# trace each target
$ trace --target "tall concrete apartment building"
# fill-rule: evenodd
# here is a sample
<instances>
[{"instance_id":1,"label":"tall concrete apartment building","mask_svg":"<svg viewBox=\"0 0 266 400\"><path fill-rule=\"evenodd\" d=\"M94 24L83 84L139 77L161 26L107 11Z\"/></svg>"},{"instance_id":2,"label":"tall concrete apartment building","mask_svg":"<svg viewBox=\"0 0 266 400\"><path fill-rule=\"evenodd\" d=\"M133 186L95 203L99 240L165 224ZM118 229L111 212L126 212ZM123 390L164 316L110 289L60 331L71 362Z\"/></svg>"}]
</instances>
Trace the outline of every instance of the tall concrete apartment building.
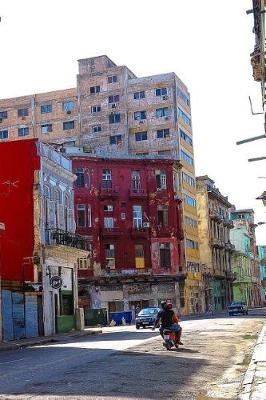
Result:
<instances>
[{"instance_id":1,"label":"tall concrete apartment building","mask_svg":"<svg viewBox=\"0 0 266 400\"><path fill-rule=\"evenodd\" d=\"M73 146L84 146L87 152L102 155L114 152L124 154L153 155L157 154L180 160L183 166L180 187L183 199L183 213L186 268L189 273L185 285L180 287L182 308L186 312L193 312L193 298L200 296L200 284L194 273L200 270L196 200L196 192L190 100L188 89L175 73L169 73L139 78L125 66L117 66L107 55L79 60L79 71L76 88L9 99L0 100L0 141L13 140L37 137L49 142Z\"/></svg>"}]
</instances>

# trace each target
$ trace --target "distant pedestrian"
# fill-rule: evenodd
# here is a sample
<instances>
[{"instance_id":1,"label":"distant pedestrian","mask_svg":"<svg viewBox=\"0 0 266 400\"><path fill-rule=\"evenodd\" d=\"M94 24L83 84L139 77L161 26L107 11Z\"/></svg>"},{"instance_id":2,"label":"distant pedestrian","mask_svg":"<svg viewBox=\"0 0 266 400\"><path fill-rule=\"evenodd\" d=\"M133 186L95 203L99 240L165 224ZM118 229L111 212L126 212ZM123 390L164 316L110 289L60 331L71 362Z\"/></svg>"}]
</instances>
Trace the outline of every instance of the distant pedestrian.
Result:
<instances>
[{"instance_id":1,"label":"distant pedestrian","mask_svg":"<svg viewBox=\"0 0 266 400\"><path fill-rule=\"evenodd\" d=\"M135 316L139 316L138 315L141 310L141 308L139 304L135 307Z\"/></svg>"},{"instance_id":2,"label":"distant pedestrian","mask_svg":"<svg viewBox=\"0 0 266 400\"><path fill-rule=\"evenodd\" d=\"M211 304L209 304L208 312L211 316L215 316L214 315L213 305Z\"/></svg>"}]
</instances>

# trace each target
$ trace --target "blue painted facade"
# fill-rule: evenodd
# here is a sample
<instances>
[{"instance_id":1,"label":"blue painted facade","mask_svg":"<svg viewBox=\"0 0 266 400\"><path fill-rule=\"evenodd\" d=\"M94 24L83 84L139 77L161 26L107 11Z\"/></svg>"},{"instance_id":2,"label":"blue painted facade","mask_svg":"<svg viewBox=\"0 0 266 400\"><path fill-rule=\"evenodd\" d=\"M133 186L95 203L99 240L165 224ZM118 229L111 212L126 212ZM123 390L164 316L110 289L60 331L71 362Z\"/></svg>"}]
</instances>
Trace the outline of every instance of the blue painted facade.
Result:
<instances>
[{"instance_id":1,"label":"blue painted facade","mask_svg":"<svg viewBox=\"0 0 266 400\"><path fill-rule=\"evenodd\" d=\"M39 335L38 322L38 318L37 295L26 293L7 290L2 290L2 308L3 330L3 337L4 341L15 340L25 338L35 337Z\"/></svg>"}]
</instances>

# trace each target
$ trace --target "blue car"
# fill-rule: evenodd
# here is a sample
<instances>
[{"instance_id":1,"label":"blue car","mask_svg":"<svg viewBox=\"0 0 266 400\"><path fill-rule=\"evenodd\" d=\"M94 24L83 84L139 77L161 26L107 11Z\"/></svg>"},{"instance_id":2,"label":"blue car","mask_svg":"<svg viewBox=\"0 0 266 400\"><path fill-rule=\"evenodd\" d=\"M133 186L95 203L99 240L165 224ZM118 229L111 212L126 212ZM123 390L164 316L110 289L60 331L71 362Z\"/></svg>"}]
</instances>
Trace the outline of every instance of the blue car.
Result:
<instances>
[{"instance_id":1,"label":"blue car","mask_svg":"<svg viewBox=\"0 0 266 400\"><path fill-rule=\"evenodd\" d=\"M246 303L245 303L241 301L233 301L229 307L228 305L228 310L229 316L236 314L248 315L248 309Z\"/></svg>"},{"instance_id":2,"label":"blue car","mask_svg":"<svg viewBox=\"0 0 266 400\"><path fill-rule=\"evenodd\" d=\"M147 307L149 308L142 309L138 314L136 317L136 329L138 329L141 327L153 326L158 314L158 312L161 310L157 307Z\"/></svg>"}]
</instances>

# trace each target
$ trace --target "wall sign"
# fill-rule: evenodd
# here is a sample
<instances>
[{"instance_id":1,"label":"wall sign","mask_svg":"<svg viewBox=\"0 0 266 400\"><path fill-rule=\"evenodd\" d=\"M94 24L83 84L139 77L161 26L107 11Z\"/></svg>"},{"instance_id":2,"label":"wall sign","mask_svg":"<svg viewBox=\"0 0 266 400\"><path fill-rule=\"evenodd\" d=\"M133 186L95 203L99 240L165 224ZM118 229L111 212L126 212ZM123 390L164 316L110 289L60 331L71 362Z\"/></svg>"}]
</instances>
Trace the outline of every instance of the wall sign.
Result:
<instances>
[{"instance_id":1,"label":"wall sign","mask_svg":"<svg viewBox=\"0 0 266 400\"><path fill-rule=\"evenodd\" d=\"M54 277L50 278L50 285L53 287L51 288L57 289L61 288L62 284L62 280L60 276L52 276Z\"/></svg>"}]
</instances>

